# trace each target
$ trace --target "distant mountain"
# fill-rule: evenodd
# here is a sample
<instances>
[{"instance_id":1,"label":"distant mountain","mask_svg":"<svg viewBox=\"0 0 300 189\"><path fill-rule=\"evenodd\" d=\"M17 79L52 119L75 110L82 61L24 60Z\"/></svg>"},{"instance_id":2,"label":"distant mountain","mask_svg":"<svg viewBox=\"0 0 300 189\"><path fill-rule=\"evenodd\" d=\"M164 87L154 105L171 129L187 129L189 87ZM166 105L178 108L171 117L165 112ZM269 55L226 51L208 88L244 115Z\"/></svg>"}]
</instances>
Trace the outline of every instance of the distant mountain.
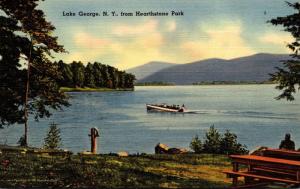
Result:
<instances>
[{"instance_id":1,"label":"distant mountain","mask_svg":"<svg viewBox=\"0 0 300 189\"><path fill-rule=\"evenodd\" d=\"M261 53L255 55L228 60L220 59L209 59L186 64L174 65L171 67L165 68L142 79L140 79L136 82L158 82L156 81L174 83L180 85L190 84L198 82L225 81L240 82L259 82L266 81L270 78L269 74L274 72L276 67L282 67L282 62L280 61L290 58L288 55L276 54L271 54Z\"/></svg>"},{"instance_id":2,"label":"distant mountain","mask_svg":"<svg viewBox=\"0 0 300 189\"><path fill-rule=\"evenodd\" d=\"M127 73L131 73L135 75L138 81L149 76L159 71L172 66L176 65L177 64L162 62L158 62L154 61L143 65L126 70Z\"/></svg>"}]
</instances>

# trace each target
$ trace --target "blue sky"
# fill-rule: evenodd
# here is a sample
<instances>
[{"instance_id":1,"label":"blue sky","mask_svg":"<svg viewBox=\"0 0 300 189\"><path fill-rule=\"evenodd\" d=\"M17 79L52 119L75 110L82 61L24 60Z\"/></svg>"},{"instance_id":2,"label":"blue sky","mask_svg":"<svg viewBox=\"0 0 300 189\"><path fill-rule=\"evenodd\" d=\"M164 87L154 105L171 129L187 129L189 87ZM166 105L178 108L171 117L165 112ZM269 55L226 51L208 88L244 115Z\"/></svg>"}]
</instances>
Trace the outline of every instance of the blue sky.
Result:
<instances>
[{"instance_id":1,"label":"blue sky","mask_svg":"<svg viewBox=\"0 0 300 189\"><path fill-rule=\"evenodd\" d=\"M66 61L79 60L86 62L92 62L96 61L115 66L121 69L126 69L144 64L150 61L162 61L176 63L186 63L209 58L222 58L227 59L264 52L269 53L290 53L284 45L293 39L288 33L282 32L283 28L273 26L265 22L272 18L289 14L294 11L282 0L188 0L184 1L174 0L69 0L62 1L57 0L50 0L40 3L40 8L44 10L48 20L52 22L57 29L54 34L59 37L59 42L65 46L69 54L56 55L57 59L62 59ZM116 11L116 13L142 11L140 12L157 11L168 12L173 11L184 11L184 16L147 17L114 17L110 16L106 17L83 17L77 16L69 17L63 16L63 11L78 13L79 11L88 12Z\"/></svg>"}]
</instances>

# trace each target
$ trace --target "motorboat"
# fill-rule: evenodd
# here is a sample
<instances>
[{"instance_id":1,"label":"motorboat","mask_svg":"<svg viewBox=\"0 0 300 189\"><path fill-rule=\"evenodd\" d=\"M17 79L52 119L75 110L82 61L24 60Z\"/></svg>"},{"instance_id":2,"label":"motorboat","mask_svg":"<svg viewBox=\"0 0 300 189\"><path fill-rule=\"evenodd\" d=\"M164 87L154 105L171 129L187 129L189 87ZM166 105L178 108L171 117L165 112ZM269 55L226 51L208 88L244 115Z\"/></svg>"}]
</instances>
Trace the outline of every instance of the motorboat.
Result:
<instances>
[{"instance_id":1,"label":"motorboat","mask_svg":"<svg viewBox=\"0 0 300 189\"><path fill-rule=\"evenodd\" d=\"M182 106L176 105L169 105L164 103L162 104L146 104L147 111L151 111L168 112L185 112L186 110L185 106L183 104Z\"/></svg>"}]
</instances>

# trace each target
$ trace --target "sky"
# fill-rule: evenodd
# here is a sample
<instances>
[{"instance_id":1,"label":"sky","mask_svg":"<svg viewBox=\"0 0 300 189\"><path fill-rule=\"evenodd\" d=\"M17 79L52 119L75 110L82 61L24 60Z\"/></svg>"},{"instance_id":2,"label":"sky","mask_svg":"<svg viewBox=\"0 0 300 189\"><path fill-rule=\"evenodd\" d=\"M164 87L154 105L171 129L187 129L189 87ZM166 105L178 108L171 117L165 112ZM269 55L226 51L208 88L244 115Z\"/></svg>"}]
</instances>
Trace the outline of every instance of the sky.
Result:
<instances>
[{"instance_id":1,"label":"sky","mask_svg":"<svg viewBox=\"0 0 300 189\"><path fill-rule=\"evenodd\" d=\"M56 59L61 59L68 63L74 60L86 63L95 61L114 66L122 70L142 65L151 61L158 61L174 63L187 63L210 58L219 58L228 59L260 53L290 53L286 47L287 43L293 40L289 33L283 31L282 27L274 26L266 22L272 18L291 14L294 10L286 4L284 0L176 0L63 0L49 0L40 3L39 7L45 12L47 20L52 22L56 29L54 34L69 53L65 54L55 54ZM170 16L120 16L121 12L133 13L137 11L144 12L168 12ZM97 12L102 16L79 16L79 11L86 12ZM171 11L182 11L184 15L178 16L170 15ZM77 16L63 16L63 12L73 12ZM102 17L103 11L107 11L111 15ZM113 10L119 16L111 16Z\"/></svg>"}]
</instances>

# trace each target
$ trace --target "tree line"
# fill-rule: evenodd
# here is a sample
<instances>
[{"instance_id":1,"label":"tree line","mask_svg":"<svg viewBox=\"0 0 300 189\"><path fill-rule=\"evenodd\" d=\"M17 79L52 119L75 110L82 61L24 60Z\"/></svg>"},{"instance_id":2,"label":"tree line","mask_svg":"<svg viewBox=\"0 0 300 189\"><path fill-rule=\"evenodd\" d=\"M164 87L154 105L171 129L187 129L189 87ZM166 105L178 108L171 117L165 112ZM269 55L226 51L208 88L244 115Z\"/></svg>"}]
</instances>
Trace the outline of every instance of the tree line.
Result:
<instances>
[{"instance_id":1,"label":"tree line","mask_svg":"<svg viewBox=\"0 0 300 189\"><path fill-rule=\"evenodd\" d=\"M215 128L213 124L206 133L205 136L202 141L199 138L197 134L192 140L190 144L190 148L196 153L202 153L223 154L246 154L250 151L247 150L247 146L240 144L237 140L237 135L233 133L231 133L228 129L223 135L216 129Z\"/></svg>"},{"instance_id":2,"label":"tree line","mask_svg":"<svg viewBox=\"0 0 300 189\"><path fill-rule=\"evenodd\" d=\"M126 71L121 71L114 67L96 62L92 63L89 62L86 66L81 62L74 61L69 64L65 63L61 60L54 63L58 65L58 68L61 73L61 78L59 81L60 85L66 87L78 87L101 88L109 88L113 89L120 88L134 88L135 75L128 73L124 72Z\"/></svg>"}]
</instances>

